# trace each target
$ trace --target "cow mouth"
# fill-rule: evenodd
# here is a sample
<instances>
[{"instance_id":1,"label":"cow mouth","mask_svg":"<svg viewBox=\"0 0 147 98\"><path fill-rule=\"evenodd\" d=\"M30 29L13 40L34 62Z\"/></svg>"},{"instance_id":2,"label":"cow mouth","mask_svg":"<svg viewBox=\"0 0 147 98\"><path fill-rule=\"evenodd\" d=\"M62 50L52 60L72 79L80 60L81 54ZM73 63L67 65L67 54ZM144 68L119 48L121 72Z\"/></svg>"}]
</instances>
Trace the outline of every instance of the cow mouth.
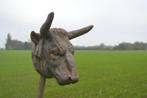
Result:
<instances>
[{"instance_id":1,"label":"cow mouth","mask_svg":"<svg viewBox=\"0 0 147 98\"><path fill-rule=\"evenodd\" d=\"M79 81L79 79L77 75L77 74L72 72L72 74L70 71L70 74L63 74L58 72L58 74L54 75L59 85L64 85L73 84Z\"/></svg>"},{"instance_id":2,"label":"cow mouth","mask_svg":"<svg viewBox=\"0 0 147 98\"><path fill-rule=\"evenodd\" d=\"M78 80L78 77L75 77L70 76L62 78L60 77L61 78L56 78L59 85L64 85L73 84L77 82L78 82L79 78Z\"/></svg>"}]
</instances>

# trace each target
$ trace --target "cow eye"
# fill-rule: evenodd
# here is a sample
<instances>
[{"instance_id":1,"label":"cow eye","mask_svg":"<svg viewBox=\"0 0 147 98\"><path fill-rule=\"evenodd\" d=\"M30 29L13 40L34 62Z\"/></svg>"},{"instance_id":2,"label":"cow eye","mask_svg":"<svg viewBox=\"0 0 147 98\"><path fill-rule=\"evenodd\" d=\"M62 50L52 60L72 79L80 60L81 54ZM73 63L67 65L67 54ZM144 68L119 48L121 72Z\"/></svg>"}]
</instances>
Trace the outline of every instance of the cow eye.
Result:
<instances>
[{"instance_id":1,"label":"cow eye","mask_svg":"<svg viewBox=\"0 0 147 98\"><path fill-rule=\"evenodd\" d=\"M56 56L59 56L60 55L58 51L52 51L51 53Z\"/></svg>"},{"instance_id":2,"label":"cow eye","mask_svg":"<svg viewBox=\"0 0 147 98\"><path fill-rule=\"evenodd\" d=\"M61 53L58 51L52 51L51 54L55 56L63 56L64 54L65 53Z\"/></svg>"}]
</instances>

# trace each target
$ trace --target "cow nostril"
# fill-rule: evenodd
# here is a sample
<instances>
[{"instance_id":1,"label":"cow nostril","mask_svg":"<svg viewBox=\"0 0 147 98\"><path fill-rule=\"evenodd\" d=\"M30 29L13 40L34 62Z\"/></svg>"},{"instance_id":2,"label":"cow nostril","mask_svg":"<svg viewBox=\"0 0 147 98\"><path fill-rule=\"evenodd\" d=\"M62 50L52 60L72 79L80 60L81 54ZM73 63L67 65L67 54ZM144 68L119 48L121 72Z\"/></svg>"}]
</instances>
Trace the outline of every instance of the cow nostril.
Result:
<instances>
[{"instance_id":1,"label":"cow nostril","mask_svg":"<svg viewBox=\"0 0 147 98\"><path fill-rule=\"evenodd\" d=\"M72 80L71 76L70 75L68 78L71 82Z\"/></svg>"}]
</instances>

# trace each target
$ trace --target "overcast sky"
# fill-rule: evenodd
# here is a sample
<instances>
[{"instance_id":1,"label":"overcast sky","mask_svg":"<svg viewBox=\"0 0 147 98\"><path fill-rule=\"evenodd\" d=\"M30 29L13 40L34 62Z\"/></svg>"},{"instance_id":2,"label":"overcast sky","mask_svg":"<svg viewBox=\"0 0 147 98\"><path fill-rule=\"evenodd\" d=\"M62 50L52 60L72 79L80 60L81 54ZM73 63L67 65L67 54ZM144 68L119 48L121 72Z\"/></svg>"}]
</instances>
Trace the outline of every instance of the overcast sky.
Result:
<instances>
[{"instance_id":1,"label":"overcast sky","mask_svg":"<svg viewBox=\"0 0 147 98\"><path fill-rule=\"evenodd\" d=\"M94 28L87 34L73 40L71 41L75 45L97 45L101 43L105 43L107 45L113 45L117 44L121 42L129 42L140 41L147 42L147 0L0 0L0 48L1 48L5 47L6 39L8 33L10 33L13 39L17 39L22 41L26 41L30 40L30 32L33 30L37 32L39 32L40 27L45 20L48 14L49 13L53 11L55 15L53 22L52 27L58 27L66 29L68 31L81 28L82 27L89 25L94 25Z\"/></svg>"}]
</instances>

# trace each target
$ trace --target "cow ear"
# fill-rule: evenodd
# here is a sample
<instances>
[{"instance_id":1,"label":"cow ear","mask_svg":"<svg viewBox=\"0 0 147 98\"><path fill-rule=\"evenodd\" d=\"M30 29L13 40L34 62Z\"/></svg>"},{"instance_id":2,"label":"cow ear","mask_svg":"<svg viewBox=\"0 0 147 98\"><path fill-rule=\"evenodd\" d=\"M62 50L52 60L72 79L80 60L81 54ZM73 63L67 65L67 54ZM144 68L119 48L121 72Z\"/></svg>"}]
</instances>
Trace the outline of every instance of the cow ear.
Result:
<instances>
[{"instance_id":1,"label":"cow ear","mask_svg":"<svg viewBox=\"0 0 147 98\"><path fill-rule=\"evenodd\" d=\"M36 45L39 43L40 38L40 34L33 31L31 32L31 36L30 36L33 43Z\"/></svg>"}]
</instances>

